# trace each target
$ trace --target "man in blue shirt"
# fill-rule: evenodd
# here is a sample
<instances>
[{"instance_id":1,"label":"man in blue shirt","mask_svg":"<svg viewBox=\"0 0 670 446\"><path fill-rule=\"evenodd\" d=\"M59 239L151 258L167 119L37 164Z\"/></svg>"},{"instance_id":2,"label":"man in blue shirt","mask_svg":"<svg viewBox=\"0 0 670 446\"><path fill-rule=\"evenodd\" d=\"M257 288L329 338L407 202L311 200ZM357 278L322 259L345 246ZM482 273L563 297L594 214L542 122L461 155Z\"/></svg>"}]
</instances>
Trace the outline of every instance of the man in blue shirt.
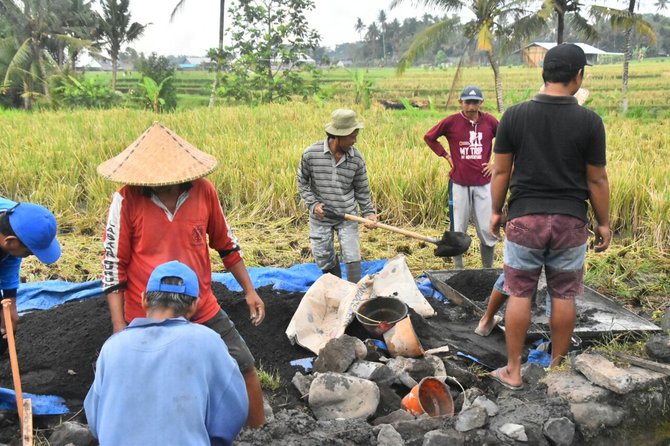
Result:
<instances>
[{"instance_id":1,"label":"man in blue shirt","mask_svg":"<svg viewBox=\"0 0 670 446\"><path fill-rule=\"evenodd\" d=\"M42 262L46 264L54 263L60 256L61 252L60 245L56 239L57 227L55 218L51 212L42 206L25 202L19 203L0 197L0 299L10 299L12 303L10 309L14 328L19 319L15 300L20 281L20 267L23 258L34 254ZM5 321L0 311L1 329L4 337L5 334Z\"/></svg>"},{"instance_id":2,"label":"man in blue shirt","mask_svg":"<svg viewBox=\"0 0 670 446\"><path fill-rule=\"evenodd\" d=\"M221 337L210 328L187 321L197 310L199 287L198 278L191 268L175 260L158 266L150 276L142 301L148 317L134 319L126 329L115 334L106 341L98 358L95 378L84 403L85 410L90 429L102 445L231 445L247 419L248 401L244 380L235 360L231 357Z\"/></svg>"}]
</instances>

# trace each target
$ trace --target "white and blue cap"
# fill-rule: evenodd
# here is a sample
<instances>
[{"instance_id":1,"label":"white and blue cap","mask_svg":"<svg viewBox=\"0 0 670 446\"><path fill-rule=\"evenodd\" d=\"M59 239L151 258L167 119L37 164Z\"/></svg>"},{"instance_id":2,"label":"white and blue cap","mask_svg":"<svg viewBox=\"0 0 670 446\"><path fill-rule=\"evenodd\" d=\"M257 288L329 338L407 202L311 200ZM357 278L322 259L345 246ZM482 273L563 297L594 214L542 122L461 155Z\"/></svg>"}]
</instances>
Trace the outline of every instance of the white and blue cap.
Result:
<instances>
[{"instance_id":1,"label":"white and blue cap","mask_svg":"<svg viewBox=\"0 0 670 446\"><path fill-rule=\"evenodd\" d=\"M166 292L183 294L197 299L199 295L199 283L198 278L194 271L186 265L178 261L172 261L162 264L155 268L150 277L147 284L146 292ZM162 283L164 278L172 277L181 279L182 283L177 285L175 284Z\"/></svg>"},{"instance_id":2,"label":"white and blue cap","mask_svg":"<svg viewBox=\"0 0 670 446\"><path fill-rule=\"evenodd\" d=\"M474 100L483 101L483 96L482 92L480 88L474 85L469 85L464 88L459 99L464 100Z\"/></svg>"}]
</instances>

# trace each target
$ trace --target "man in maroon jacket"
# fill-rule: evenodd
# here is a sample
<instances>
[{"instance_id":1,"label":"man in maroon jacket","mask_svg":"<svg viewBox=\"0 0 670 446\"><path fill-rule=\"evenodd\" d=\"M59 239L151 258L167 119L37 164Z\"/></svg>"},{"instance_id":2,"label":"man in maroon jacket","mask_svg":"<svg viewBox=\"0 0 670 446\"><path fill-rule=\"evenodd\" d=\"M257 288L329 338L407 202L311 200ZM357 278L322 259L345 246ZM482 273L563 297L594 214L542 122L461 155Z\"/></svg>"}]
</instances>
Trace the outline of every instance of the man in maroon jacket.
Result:
<instances>
[{"instance_id":1,"label":"man in maroon jacket","mask_svg":"<svg viewBox=\"0 0 670 446\"><path fill-rule=\"evenodd\" d=\"M461 112L448 116L425 134L424 140L436 155L444 158L449 162L451 169L449 174L453 187L453 231L466 232L471 214L473 215L476 229L480 244L481 259L484 268L492 268L496 239L490 231L488 222L491 216L491 197L490 193L492 141L496 134L498 122L492 115L480 111L483 100L482 92L478 87L471 85L463 90L460 97ZM446 138L449 145L448 152L437 139L443 136ZM455 263L457 268L463 268L462 256L456 256Z\"/></svg>"}]
</instances>

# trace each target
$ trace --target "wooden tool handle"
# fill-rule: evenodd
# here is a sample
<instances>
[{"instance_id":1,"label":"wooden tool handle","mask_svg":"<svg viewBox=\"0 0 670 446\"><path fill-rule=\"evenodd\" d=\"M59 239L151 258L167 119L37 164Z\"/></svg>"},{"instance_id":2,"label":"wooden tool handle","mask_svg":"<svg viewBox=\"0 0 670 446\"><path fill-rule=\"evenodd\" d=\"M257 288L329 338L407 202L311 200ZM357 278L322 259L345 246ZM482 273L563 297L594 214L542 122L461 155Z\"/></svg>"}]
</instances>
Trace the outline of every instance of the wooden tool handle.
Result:
<instances>
[{"instance_id":1,"label":"wooden tool handle","mask_svg":"<svg viewBox=\"0 0 670 446\"><path fill-rule=\"evenodd\" d=\"M11 369L16 397L17 410L21 426L23 423L23 399L21 383L19 371L17 355L14 335L13 324L11 318L11 314L10 307L13 302L9 299L4 299L0 302L3 308L3 314L9 349Z\"/></svg>"},{"instance_id":2,"label":"wooden tool handle","mask_svg":"<svg viewBox=\"0 0 670 446\"><path fill-rule=\"evenodd\" d=\"M354 221L365 224L373 224L377 227L401 234L406 236L427 242L437 244L440 240L430 237L414 232L389 225L383 223L375 222L371 220L361 217L349 214L344 214L344 220Z\"/></svg>"}]
</instances>

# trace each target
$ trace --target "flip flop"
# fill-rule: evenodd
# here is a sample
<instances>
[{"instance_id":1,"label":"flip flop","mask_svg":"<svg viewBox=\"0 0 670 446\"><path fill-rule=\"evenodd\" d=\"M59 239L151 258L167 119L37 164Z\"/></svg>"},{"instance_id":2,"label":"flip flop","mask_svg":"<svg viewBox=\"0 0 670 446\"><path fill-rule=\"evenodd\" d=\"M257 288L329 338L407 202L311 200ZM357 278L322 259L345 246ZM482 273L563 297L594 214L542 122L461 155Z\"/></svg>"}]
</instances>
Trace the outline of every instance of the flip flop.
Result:
<instances>
[{"instance_id":1,"label":"flip flop","mask_svg":"<svg viewBox=\"0 0 670 446\"><path fill-rule=\"evenodd\" d=\"M480 330L479 325L477 327L474 331L474 333L480 336L485 337L489 336L495 327L502 321L502 317L498 315L495 315L494 318L493 323L489 326L487 330Z\"/></svg>"},{"instance_id":2,"label":"flip flop","mask_svg":"<svg viewBox=\"0 0 670 446\"><path fill-rule=\"evenodd\" d=\"M500 377L500 373L504 368L505 367L497 369L490 373L491 378L493 379L503 386L511 390L517 391L518 390L522 390L523 388L523 384L517 385L513 385L503 380L501 376Z\"/></svg>"}]
</instances>

